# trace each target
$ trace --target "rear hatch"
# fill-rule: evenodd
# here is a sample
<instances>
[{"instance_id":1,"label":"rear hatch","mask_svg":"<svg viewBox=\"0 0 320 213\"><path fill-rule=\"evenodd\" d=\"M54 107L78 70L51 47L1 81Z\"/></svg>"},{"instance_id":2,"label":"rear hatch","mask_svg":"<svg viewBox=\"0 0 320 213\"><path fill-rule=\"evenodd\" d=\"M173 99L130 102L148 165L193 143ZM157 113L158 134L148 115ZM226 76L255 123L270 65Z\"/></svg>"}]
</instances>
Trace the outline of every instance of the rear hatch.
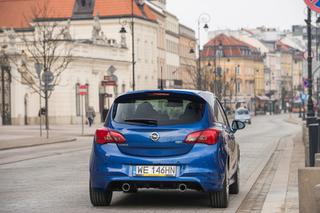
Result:
<instances>
[{"instance_id":1,"label":"rear hatch","mask_svg":"<svg viewBox=\"0 0 320 213\"><path fill-rule=\"evenodd\" d=\"M249 120L251 116L250 117L250 113L249 110L245 109L238 109L235 114L235 119L238 120Z\"/></svg>"},{"instance_id":2,"label":"rear hatch","mask_svg":"<svg viewBox=\"0 0 320 213\"><path fill-rule=\"evenodd\" d=\"M163 92L145 92L125 95L117 98L112 108L112 113L109 117L108 127L116 130L122 133L126 139L126 143L122 144L118 144L119 149L122 153L135 156L154 157L176 156L186 154L192 149L193 145L184 143L184 140L189 133L203 129L208 127L205 114L206 110L206 102L200 96L191 93Z\"/></svg>"}]
</instances>

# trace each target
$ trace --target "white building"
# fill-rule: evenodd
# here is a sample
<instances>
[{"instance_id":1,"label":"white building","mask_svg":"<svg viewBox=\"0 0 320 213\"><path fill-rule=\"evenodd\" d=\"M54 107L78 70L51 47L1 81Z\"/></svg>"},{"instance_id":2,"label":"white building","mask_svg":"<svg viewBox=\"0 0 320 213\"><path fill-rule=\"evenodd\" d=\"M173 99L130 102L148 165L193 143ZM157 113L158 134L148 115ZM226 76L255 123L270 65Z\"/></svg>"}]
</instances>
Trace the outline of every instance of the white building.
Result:
<instances>
[{"instance_id":1,"label":"white building","mask_svg":"<svg viewBox=\"0 0 320 213\"><path fill-rule=\"evenodd\" d=\"M87 110L90 105L95 109L97 115L96 123L104 120L105 114L115 97L122 93L132 90L132 61L131 12L133 11L134 17L135 69L136 89L156 89L158 85L157 60L157 30L158 24L152 10L142 1L135 1L132 9L130 0L124 0L120 2L115 0L105 1L100 0L92 1L83 1L67 0L63 2L56 0L51 0L46 7L52 11L40 20L58 24L68 29L69 37L64 45L72 47L72 62L62 74L60 84L56 86L52 95L49 100L49 118L51 124L72 124L81 122L81 99L79 95L79 85L88 85L88 94L84 99L83 107ZM21 75L18 71L20 62L15 65L1 62L1 73L7 73L11 75L11 82L7 78L1 81L8 91L1 90L1 96L5 97L5 102L1 97L1 124L34 124L39 122L38 112L40 108L39 101L39 95L32 90L28 85L22 83ZM32 27L35 23L31 16L33 7L36 1L21 2L17 0L0 2L2 8L6 8L0 15L0 27L5 28L0 35L0 43L3 48L1 57L14 54L21 55L21 51L25 48L23 43L19 39L25 31L31 34L38 31ZM34 61L29 53L27 61L29 68L33 66ZM106 85L105 81L111 78L116 81L116 85ZM127 34L119 33L123 26ZM42 98L42 108L45 102ZM14 20L10 15L15 14ZM22 56L17 58L22 61ZM27 16L30 20L24 20Z\"/></svg>"}]
</instances>

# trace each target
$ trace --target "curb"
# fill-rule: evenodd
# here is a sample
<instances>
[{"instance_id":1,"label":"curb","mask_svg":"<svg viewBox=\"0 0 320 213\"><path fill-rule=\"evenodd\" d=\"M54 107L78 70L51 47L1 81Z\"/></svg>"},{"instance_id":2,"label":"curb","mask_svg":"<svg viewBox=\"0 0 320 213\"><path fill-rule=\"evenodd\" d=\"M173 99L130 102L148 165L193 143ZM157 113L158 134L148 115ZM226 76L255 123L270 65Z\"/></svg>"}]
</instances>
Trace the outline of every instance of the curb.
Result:
<instances>
[{"instance_id":1,"label":"curb","mask_svg":"<svg viewBox=\"0 0 320 213\"><path fill-rule=\"evenodd\" d=\"M47 143L46 142L42 143L35 144L25 145L17 146L2 148L0 148L0 151L15 149L26 148L30 147L41 146L55 144L64 143L73 142L77 140L76 138L67 138L69 139L60 140Z\"/></svg>"},{"instance_id":2,"label":"curb","mask_svg":"<svg viewBox=\"0 0 320 213\"><path fill-rule=\"evenodd\" d=\"M299 125L304 124L302 122L290 119L290 118L286 119L284 121L291 124Z\"/></svg>"}]
</instances>

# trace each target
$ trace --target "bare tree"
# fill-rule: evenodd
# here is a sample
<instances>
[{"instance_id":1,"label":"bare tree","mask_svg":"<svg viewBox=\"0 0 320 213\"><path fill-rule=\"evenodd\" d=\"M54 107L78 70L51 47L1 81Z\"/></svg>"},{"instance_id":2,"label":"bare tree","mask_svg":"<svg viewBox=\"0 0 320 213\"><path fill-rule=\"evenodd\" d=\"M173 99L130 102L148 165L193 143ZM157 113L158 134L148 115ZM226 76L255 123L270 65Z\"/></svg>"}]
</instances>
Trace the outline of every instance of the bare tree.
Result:
<instances>
[{"instance_id":1,"label":"bare tree","mask_svg":"<svg viewBox=\"0 0 320 213\"><path fill-rule=\"evenodd\" d=\"M17 37L21 45L20 53L11 55L9 56L10 62L16 66L21 77L15 79L20 79L21 83L25 84L41 97L45 99L46 119L46 129L49 129L48 112L48 100L51 96L55 88L60 82L62 73L65 71L72 61L72 51L73 45L69 31L69 25L62 25L55 21L50 20L50 17L55 17L55 13L50 8L50 1L37 1L31 8L31 16L24 16L27 22L33 21L31 22L32 32L17 33ZM42 68L38 74L35 69L35 64L40 64Z\"/></svg>"}]
</instances>

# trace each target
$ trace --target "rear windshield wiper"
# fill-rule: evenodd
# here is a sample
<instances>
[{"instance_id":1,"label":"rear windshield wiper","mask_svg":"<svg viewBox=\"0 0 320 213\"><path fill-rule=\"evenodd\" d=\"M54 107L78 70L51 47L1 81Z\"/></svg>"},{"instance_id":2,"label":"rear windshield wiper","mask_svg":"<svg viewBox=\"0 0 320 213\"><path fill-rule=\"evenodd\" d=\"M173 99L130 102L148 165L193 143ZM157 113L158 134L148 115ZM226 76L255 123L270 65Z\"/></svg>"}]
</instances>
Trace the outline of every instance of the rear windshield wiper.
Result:
<instances>
[{"instance_id":1,"label":"rear windshield wiper","mask_svg":"<svg viewBox=\"0 0 320 213\"><path fill-rule=\"evenodd\" d=\"M130 122L139 123L151 125L157 125L158 123L158 121L157 120L145 119L128 119L124 121L126 122Z\"/></svg>"}]
</instances>

